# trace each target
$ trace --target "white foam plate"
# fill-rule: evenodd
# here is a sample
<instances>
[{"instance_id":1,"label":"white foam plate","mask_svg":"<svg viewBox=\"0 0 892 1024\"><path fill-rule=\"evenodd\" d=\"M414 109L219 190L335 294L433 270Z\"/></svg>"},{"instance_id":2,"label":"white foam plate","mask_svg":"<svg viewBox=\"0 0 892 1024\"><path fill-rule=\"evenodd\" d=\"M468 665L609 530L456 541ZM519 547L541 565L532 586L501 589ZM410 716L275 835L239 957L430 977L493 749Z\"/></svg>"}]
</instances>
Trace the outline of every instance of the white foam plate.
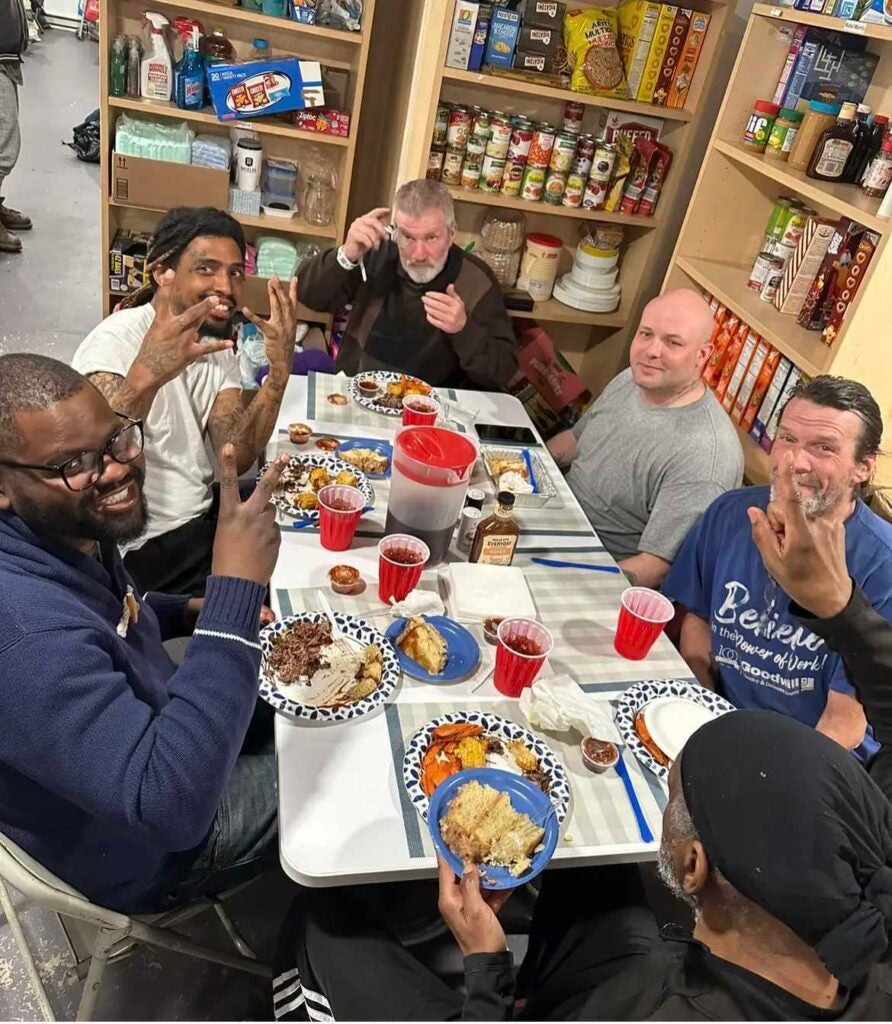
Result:
<instances>
[{"instance_id":1,"label":"white foam plate","mask_svg":"<svg viewBox=\"0 0 892 1024\"><path fill-rule=\"evenodd\" d=\"M686 697L667 696L658 698L646 705L643 711L644 723L652 739L668 758L674 761L691 735L715 716L711 710Z\"/></svg>"},{"instance_id":2,"label":"white foam plate","mask_svg":"<svg viewBox=\"0 0 892 1024\"><path fill-rule=\"evenodd\" d=\"M591 312L612 312L618 307L620 298L618 288L613 292L604 293L606 297L600 298L601 293L589 293L598 298L582 298L577 294L564 287L562 282L558 282L554 289L553 295L555 299L571 307Z\"/></svg>"}]
</instances>

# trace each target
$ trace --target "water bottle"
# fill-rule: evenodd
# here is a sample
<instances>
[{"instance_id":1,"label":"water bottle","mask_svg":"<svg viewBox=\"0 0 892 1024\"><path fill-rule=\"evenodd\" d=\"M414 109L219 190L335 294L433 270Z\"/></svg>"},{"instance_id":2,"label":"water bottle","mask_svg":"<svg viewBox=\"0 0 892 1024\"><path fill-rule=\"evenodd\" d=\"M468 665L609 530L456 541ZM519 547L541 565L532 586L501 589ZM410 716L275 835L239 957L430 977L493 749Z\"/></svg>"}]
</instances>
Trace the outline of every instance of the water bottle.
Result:
<instances>
[{"instance_id":1,"label":"water bottle","mask_svg":"<svg viewBox=\"0 0 892 1024\"><path fill-rule=\"evenodd\" d=\"M127 56L126 41L124 35L117 35L113 42L109 66L109 94L116 97L123 97L127 91Z\"/></svg>"}]
</instances>

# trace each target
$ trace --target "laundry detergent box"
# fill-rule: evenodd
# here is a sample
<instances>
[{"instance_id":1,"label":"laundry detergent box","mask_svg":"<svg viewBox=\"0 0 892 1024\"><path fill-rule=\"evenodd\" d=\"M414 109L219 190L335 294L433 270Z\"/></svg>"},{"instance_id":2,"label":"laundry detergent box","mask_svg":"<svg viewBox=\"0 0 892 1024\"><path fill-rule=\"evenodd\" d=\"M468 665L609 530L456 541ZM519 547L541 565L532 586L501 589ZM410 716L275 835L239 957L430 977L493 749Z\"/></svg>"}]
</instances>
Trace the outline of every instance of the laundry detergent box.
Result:
<instances>
[{"instance_id":1,"label":"laundry detergent box","mask_svg":"<svg viewBox=\"0 0 892 1024\"><path fill-rule=\"evenodd\" d=\"M322 81L321 68L318 62L300 60L294 57L255 61L239 64L219 64L207 66L207 77L212 100L217 117L224 121L324 106L325 102Z\"/></svg>"}]
</instances>

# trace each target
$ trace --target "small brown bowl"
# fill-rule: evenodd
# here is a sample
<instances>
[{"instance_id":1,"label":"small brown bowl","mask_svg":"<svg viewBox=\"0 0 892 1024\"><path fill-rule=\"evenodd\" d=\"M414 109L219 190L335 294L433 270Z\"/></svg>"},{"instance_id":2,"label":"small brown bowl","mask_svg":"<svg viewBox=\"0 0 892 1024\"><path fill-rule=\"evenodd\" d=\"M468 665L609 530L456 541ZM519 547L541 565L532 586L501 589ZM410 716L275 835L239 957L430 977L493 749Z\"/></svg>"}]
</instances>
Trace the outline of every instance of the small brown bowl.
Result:
<instances>
[{"instance_id":1,"label":"small brown bowl","mask_svg":"<svg viewBox=\"0 0 892 1024\"><path fill-rule=\"evenodd\" d=\"M361 379L358 383L358 390L363 397L370 398L378 394L380 390L380 386L376 380L372 379Z\"/></svg>"},{"instance_id":2,"label":"small brown bowl","mask_svg":"<svg viewBox=\"0 0 892 1024\"><path fill-rule=\"evenodd\" d=\"M347 397L339 393L332 393L327 396L327 400L331 405L342 406L346 405L348 401Z\"/></svg>"},{"instance_id":3,"label":"small brown bowl","mask_svg":"<svg viewBox=\"0 0 892 1024\"><path fill-rule=\"evenodd\" d=\"M355 593L361 586L363 582L359 570L350 565L334 565L329 571L330 584L333 591L338 594L345 595Z\"/></svg>"},{"instance_id":4,"label":"small brown bowl","mask_svg":"<svg viewBox=\"0 0 892 1024\"><path fill-rule=\"evenodd\" d=\"M309 425L302 423L294 423L288 425L289 438L292 444L301 445L306 443L312 435L312 429Z\"/></svg>"},{"instance_id":5,"label":"small brown bowl","mask_svg":"<svg viewBox=\"0 0 892 1024\"><path fill-rule=\"evenodd\" d=\"M318 438L316 442L316 447L325 452L332 452L336 450L340 442L337 439L329 437Z\"/></svg>"},{"instance_id":6,"label":"small brown bowl","mask_svg":"<svg viewBox=\"0 0 892 1024\"><path fill-rule=\"evenodd\" d=\"M502 617L491 616L484 619L483 625L484 637L485 641L492 645L497 645L498 641L497 631L503 619Z\"/></svg>"},{"instance_id":7,"label":"small brown bowl","mask_svg":"<svg viewBox=\"0 0 892 1024\"><path fill-rule=\"evenodd\" d=\"M599 774L604 772L610 768L615 767L619 759L619 750L614 743L597 739L589 736L584 738L581 743L581 749L583 764L590 770Z\"/></svg>"}]
</instances>

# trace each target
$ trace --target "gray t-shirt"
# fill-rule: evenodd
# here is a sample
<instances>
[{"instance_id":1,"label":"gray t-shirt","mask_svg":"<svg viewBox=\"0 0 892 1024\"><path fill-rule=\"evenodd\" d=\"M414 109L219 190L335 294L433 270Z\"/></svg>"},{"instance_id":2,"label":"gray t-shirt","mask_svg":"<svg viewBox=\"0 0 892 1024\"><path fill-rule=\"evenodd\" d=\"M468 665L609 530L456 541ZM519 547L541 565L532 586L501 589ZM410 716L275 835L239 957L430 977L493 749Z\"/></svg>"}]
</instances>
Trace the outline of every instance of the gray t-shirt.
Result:
<instances>
[{"instance_id":1,"label":"gray t-shirt","mask_svg":"<svg viewBox=\"0 0 892 1024\"><path fill-rule=\"evenodd\" d=\"M718 495L741 485L744 458L735 428L711 392L686 407L666 408L646 404L628 368L615 377L573 429L579 444L567 480L603 544L617 561L644 551L672 561L696 519Z\"/></svg>"}]
</instances>

